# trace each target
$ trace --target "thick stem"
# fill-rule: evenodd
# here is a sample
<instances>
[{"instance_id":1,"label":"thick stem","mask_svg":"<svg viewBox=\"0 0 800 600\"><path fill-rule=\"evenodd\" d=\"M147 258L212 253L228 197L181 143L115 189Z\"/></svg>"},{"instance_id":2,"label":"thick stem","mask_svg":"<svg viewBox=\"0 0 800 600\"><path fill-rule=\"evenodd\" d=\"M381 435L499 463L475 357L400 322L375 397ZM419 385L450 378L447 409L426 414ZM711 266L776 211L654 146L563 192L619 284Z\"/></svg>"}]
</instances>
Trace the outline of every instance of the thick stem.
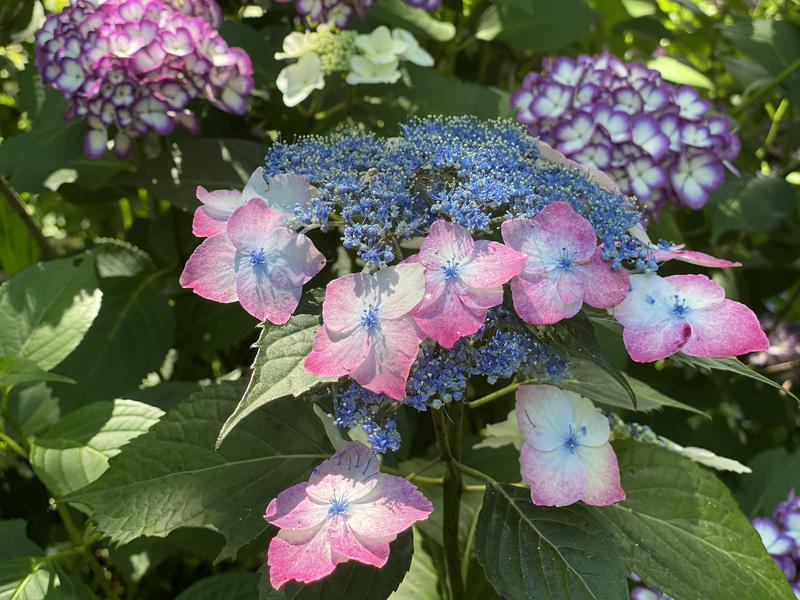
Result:
<instances>
[{"instance_id":1,"label":"thick stem","mask_svg":"<svg viewBox=\"0 0 800 600\"><path fill-rule=\"evenodd\" d=\"M453 422L448 432L443 409L432 410L433 422L441 459L445 464L443 491L444 512L443 519L443 543L446 567L451 598L458 599L465 597L461 569L461 560L458 530L462 481L461 474L454 464L461 456L461 448L463 413L463 404L459 402L450 403Z\"/></svg>"}]
</instances>

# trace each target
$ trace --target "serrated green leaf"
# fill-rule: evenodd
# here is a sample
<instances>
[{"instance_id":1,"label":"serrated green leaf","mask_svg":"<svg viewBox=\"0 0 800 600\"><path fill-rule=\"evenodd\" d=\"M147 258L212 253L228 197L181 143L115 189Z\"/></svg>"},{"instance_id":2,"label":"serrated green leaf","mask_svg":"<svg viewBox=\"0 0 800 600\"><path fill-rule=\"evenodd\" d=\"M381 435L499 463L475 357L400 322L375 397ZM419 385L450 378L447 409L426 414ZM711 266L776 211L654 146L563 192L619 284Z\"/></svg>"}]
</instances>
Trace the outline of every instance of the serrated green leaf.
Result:
<instances>
[{"instance_id":1,"label":"serrated green leaf","mask_svg":"<svg viewBox=\"0 0 800 600\"><path fill-rule=\"evenodd\" d=\"M100 313L81 344L58 368L57 372L77 381L77 385L67 386L59 384L52 389L62 402L62 409L67 411L90 402L113 399L136 387L147 374L159 368L173 342L175 323L174 313L156 282L154 274L132 278L113 277L101 281L104 298Z\"/></svg>"},{"instance_id":2,"label":"serrated green leaf","mask_svg":"<svg viewBox=\"0 0 800 600\"><path fill-rule=\"evenodd\" d=\"M46 371L33 361L17 356L0 356L0 387L9 387L26 383L50 381L66 383L70 384L75 382L70 378Z\"/></svg>"},{"instance_id":3,"label":"serrated green leaf","mask_svg":"<svg viewBox=\"0 0 800 600\"><path fill-rule=\"evenodd\" d=\"M279 326L265 324L260 337L255 346L258 350L252 369L253 373L244 395L234 411L224 424L219 434L218 445L222 442L240 422L255 411L278 398L289 396L296 397L322 382L336 381L336 378L322 378L307 371L302 362L311 350L314 335L320 326L319 316L306 314L296 314L286 324Z\"/></svg>"},{"instance_id":4,"label":"serrated green leaf","mask_svg":"<svg viewBox=\"0 0 800 600\"><path fill-rule=\"evenodd\" d=\"M222 599L229 600L257 600L258 596L259 574L250 572L233 572L214 575L200 580L195 583L178 595L174 600L218 600Z\"/></svg>"},{"instance_id":5,"label":"serrated green leaf","mask_svg":"<svg viewBox=\"0 0 800 600\"><path fill-rule=\"evenodd\" d=\"M732 596L739 600L792 599L793 595L783 574L767 553L759 536L738 508L729 491L712 473L675 453L657 446L628 442L615 445L626 501L613 505L591 509L615 537L620 545L627 566L647 583L674 597L684 600L729 600Z\"/></svg>"},{"instance_id":6,"label":"serrated green leaf","mask_svg":"<svg viewBox=\"0 0 800 600\"><path fill-rule=\"evenodd\" d=\"M384 567L380 569L354 561L350 561L337 566L334 573L318 582L305 585L294 582L287 583L278 590L274 590L269 584L268 567L264 569L259 588L259 600L331 600L353 598L360 600L385 600L398 588L409 569L411 563L414 544L412 531L410 530L399 535L395 541L391 543L389 559Z\"/></svg>"},{"instance_id":7,"label":"serrated green leaf","mask_svg":"<svg viewBox=\"0 0 800 600\"><path fill-rule=\"evenodd\" d=\"M134 277L153 270L154 266L153 261L147 253L136 246L127 242L113 238L99 238L94 241L94 247L92 251L96 258L98 275L102 278L119 277Z\"/></svg>"},{"instance_id":8,"label":"serrated green leaf","mask_svg":"<svg viewBox=\"0 0 800 600\"><path fill-rule=\"evenodd\" d=\"M21 357L37 363L40 368L49 371L60 363L79 345L95 319L100 309L102 293L97 287L94 259L87 254L77 258L56 260L35 265L19 273L0 288L0 355Z\"/></svg>"},{"instance_id":9,"label":"serrated green leaf","mask_svg":"<svg viewBox=\"0 0 800 600\"><path fill-rule=\"evenodd\" d=\"M15 520L0 520L0 600L42 600L57 587L58 577L50 564L45 561L43 551L27 537L25 520L13 519Z\"/></svg>"},{"instance_id":10,"label":"serrated green leaf","mask_svg":"<svg viewBox=\"0 0 800 600\"><path fill-rule=\"evenodd\" d=\"M179 352L199 354L210 353L230 347L248 338L254 338L258 321L241 308L239 304L229 304L213 303L193 294L184 294L175 299L177 321L175 345Z\"/></svg>"},{"instance_id":11,"label":"serrated green leaf","mask_svg":"<svg viewBox=\"0 0 800 600\"><path fill-rule=\"evenodd\" d=\"M455 37L456 29L452 23L438 20L426 10L422 8L413 7L401 0L380 0L370 12L369 17L377 23L390 25L405 28L415 35L427 37L442 42L450 41Z\"/></svg>"},{"instance_id":12,"label":"serrated green leaf","mask_svg":"<svg viewBox=\"0 0 800 600\"><path fill-rule=\"evenodd\" d=\"M147 404L130 400L116 400L112 402L100 402L91 404L69 413L54 425L42 436L31 440L30 461L37 475L57 498L82 488L100 477L108 469L108 460L119 453L121 448L132 439L144 433L164 415L163 411Z\"/></svg>"},{"instance_id":13,"label":"serrated green leaf","mask_svg":"<svg viewBox=\"0 0 800 600\"><path fill-rule=\"evenodd\" d=\"M668 358L680 364L686 365L699 370L719 370L731 372L754 380L762 383L790 396L800 402L797 396L789 390L785 389L778 383L742 363L738 358L734 357L714 358L689 356L682 353L677 353Z\"/></svg>"},{"instance_id":14,"label":"serrated green leaf","mask_svg":"<svg viewBox=\"0 0 800 600\"><path fill-rule=\"evenodd\" d=\"M282 490L304 479L309 471L332 453L322 426L313 414L310 404L288 397L271 402L238 426L216 452L214 447L220 427L235 406L242 392L241 385L223 384L206 388L169 410L164 417L146 433L131 441L118 456L111 459L108 470L100 479L65 499L88 514L102 532L114 543L126 543L140 536L163 537L180 527L203 527L223 533L227 542L217 560L234 557L239 548L266 530L263 514L268 502Z\"/></svg>"},{"instance_id":15,"label":"serrated green leaf","mask_svg":"<svg viewBox=\"0 0 800 600\"><path fill-rule=\"evenodd\" d=\"M389 600L442 600L438 587L439 575L432 557L425 549L423 545L423 536L415 531L414 535L413 554L410 567L407 574L397 590L389 596Z\"/></svg>"},{"instance_id":16,"label":"serrated green leaf","mask_svg":"<svg viewBox=\"0 0 800 600\"><path fill-rule=\"evenodd\" d=\"M569 378L562 380L557 386L575 392L595 402L624 409L631 409L630 397L606 371L590 361L577 359L570 362L568 370ZM647 384L623 373L624 377L631 387L637 399L637 411L648 412L665 408L674 408L691 412L710 418L708 414L694 407L671 398L654 389Z\"/></svg>"},{"instance_id":17,"label":"serrated green leaf","mask_svg":"<svg viewBox=\"0 0 800 600\"><path fill-rule=\"evenodd\" d=\"M9 402L9 411L17 422L25 435L32 435L40 433L57 421L60 417L60 405L58 399L53 396L52 391L45 383L37 384L14 389L11 394Z\"/></svg>"},{"instance_id":18,"label":"serrated green leaf","mask_svg":"<svg viewBox=\"0 0 800 600\"><path fill-rule=\"evenodd\" d=\"M536 338L569 356L593 363L607 373L614 382L619 385L630 401L628 408L637 408L637 397L628 380L604 354L598 344L590 320L582 311L573 317L551 325L544 326L526 325Z\"/></svg>"},{"instance_id":19,"label":"serrated green leaf","mask_svg":"<svg viewBox=\"0 0 800 600\"><path fill-rule=\"evenodd\" d=\"M510 600L535 598L545 600L579 599L616 600L627 597L627 571L619 555L612 537L592 514L582 505L557 508L536 506L531 502L529 490L501 484L488 484L476 531L475 550L487 577L497 593Z\"/></svg>"}]
</instances>

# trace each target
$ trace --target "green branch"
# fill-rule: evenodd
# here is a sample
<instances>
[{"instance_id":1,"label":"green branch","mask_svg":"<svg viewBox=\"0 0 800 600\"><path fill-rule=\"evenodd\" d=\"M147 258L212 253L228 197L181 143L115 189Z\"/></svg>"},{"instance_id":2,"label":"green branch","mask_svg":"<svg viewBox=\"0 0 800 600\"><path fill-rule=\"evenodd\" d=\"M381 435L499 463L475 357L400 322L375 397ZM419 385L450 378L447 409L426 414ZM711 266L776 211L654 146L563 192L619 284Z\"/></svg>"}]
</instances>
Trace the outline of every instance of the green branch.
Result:
<instances>
[{"instance_id":1,"label":"green branch","mask_svg":"<svg viewBox=\"0 0 800 600\"><path fill-rule=\"evenodd\" d=\"M745 98L732 112L732 116L738 120L747 108L768 94L785 80L791 76L796 72L800 70L800 58L798 58L760 88L755 93L750 96Z\"/></svg>"}]
</instances>

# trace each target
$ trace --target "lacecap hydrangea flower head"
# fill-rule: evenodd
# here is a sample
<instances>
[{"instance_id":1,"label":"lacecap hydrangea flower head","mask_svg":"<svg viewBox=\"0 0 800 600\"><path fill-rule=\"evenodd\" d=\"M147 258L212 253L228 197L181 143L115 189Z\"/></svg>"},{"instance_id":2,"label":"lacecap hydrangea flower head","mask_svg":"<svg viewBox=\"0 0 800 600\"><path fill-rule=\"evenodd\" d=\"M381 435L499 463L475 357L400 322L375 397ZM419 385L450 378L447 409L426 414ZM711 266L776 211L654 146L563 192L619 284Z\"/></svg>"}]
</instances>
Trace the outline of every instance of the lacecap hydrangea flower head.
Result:
<instances>
[{"instance_id":1,"label":"lacecap hydrangea flower head","mask_svg":"<svg viewBox=\"0 0 800 600\"><path fill-rule=\"evenodd\" d=\"M401 78L400 65L404 62L411 62L420 66L431 67L434 63L433 59L419 44L411 33L401 28L390 29L381 25L368 34L358 34L340 29L328 24L322 24L314 31L292 32L284 39L282 51L275 54L277 60L296 59L296 61L281 70L277 77L276 83L283 96L284 105L291 107L301 103L315 90L325 87L325 78L340 72L348 85L369 84L394 84Z\"/></svg>"},{"instance_id":2,"label":"lacecap hydrangea flower head","mask_svg":"<svg viewBox=\"0 0 800 600\"><path fill-rule=\"evenodd\" d=\"M203 97L220 109L236 114L243 114L253 85L251 61L241 48L230 48L216 30L223 18L214 0L110 0L101 3L90 0L76 0L59 13L48 17L36 35L36 63L46 84L62 93L68 102L66 117L84 120L88 127L84 142L85 153L91 158L98 158L105 152L109 139L114 139L113 149L118 158L128 157L135 139L150 132L165 136L179 124L195 133L200 125L188 105L194 98Z\"/></svg>"},{"instance_id":3,"label":"lacecap hydrangea flower head","mask_svg":"<svg viewBox=\"0 0 800 600\"><path fill-rule=\"evenodd\" d=\"M278 327L286 321L327 261L305 234L315 228L328 235L356 258L357 271L328 278L321 304L321 322L303 362L305 370L330 383L316 391L333 400L333 422L342 429L362 428L369 446L357 447L360 464L373 465L374 455L397 450L401 442L394 415L406 405L420 412L464 401L470 380L481 377L488 385L513 377L538 382L519 391L517 419L522 432L521 467L534 503L562 506L579 501L604 505L624 499L607 419L586 399L557 388L569 362L541 340L540 331L576 315L586 305L608 311L624 325L626 346L635 360L652 361L680 351L699 356L726 356L765 349L767 341L750 309L724 298L724 292L703 275L661 278L656 272L661 261L681 260L704 266L733 267L737 264L669 245L654 245L646 235L635 199L624 194L601 172L576 164L508 121L484 122L469 117L414 119L401 126L399 137L383 138L359 131L275 143L244 191L199 189L194 231L204 239L187 263L180 282L202 296L220 302L240 302L246 310ZM287 490L267 514L282 530L268 558L275 586L291 579L310 581L323 576L345 559L383 565L386 548L347 521L364 496L319 492L313 476L309 483ZM405 491L390 485L387 494L402 504ZM288 497L303 510L276 508ZM321 472L336 477L344 474L329 464ZM376 463L363 474L380 478ZM417 517L390 531L394 536Z\"/></svg>"},{"instance_id":4,"label":"lacecap hydrangea flower head","mask_svg":"<svg viewBox=\"0 0 800 600\"><path fill-rule=\"evenodd\" d=\"M697 209L705 204L711 192L723 183L725 166L733 170L731 163L738 154L740 145L727 117L711 113L711 104L693 88L666 83L658 72L640 63L626 63L607 53L594 56L582 55L574 59L563 57L545 61L543 71L529 73L518 90L511 96L511 104L517 111L517 119L528 127L528 131L579 163L604 171L618 184L624 193L637 196L651 213L668 201Z\"/></svg>"}]
</instances>

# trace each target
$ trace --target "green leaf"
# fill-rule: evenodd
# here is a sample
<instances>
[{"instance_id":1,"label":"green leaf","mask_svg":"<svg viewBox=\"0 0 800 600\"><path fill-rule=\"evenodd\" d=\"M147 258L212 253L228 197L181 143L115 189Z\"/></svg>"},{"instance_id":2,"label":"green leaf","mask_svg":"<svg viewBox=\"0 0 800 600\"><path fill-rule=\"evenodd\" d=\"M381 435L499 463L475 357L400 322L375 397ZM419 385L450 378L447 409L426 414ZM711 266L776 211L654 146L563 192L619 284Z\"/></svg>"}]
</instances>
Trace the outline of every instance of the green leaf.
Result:
<instances>
[{"instance_id":1,"label":"green leaf","mask_svg":"<svg viewBox=\"0 0 800 600\"><path fill-rule=\"evenodd\" d=\"M456 31L455 27L452 23L438 20L425 9L413 7L401 0L382 0L374 6L369 15L370 19L379 24L386 24L407 29L412 33L418 36L424 36L442 42L449 42L455 37Z\"/></svg>"},{"instance_id":2,"label":"green leaf","mask_svg":"<svg viewBox=\"0 0 800 600\"><path fill-rule=\"evenodd\" d=\"M48 89L46 93L45 102L30 131L20 133L4 139L0 147L0 164L15 188L21 191L38 193L46 190L44 183L54 171L68 166L73 158L82 154L83 124L78 121L65 122L63 117L66 107L66 102L58 92Z\"/></svg>"},{"instance_id":3,"label":"green leaf","mask_svg":"<svg viewBox=\"0 0 800 600\"><path fill-rule=\"evenodd\" d=\"M34 385L13 389L9 401L9 411L20 426L25 435L37 434L46 429L58 420L60 416L60 405L58 399L53 396L52 391L44 382Z\"/></svg>"},{"instance_id":4,"label":"green leaf","mask_svg":"<svg viewBox=\"0 0 800 600\"><path fill-rule=\"evenodd\" d=\"M218 600L222 599L229 600L257 600L258 594L259 574L249 572L231 572L211 576L196 582L177 596L174 600Z\"/></svg>"},{"instance_id":5,"label":"green leaf","mask_svg":"<svg viewBox=\"0 0 800 600\"><path fill-rule=\"evenodd\" d=\"M314 335L320 326L319 316L306 314L296 314L286 324L279 326L265 324L256 346L258 350L252 369L252 375L245 394L234 411L224 424L219 434L218 445L222 442L240 422L255 411L278 398L289 396L297 397L321 382L337 380L334 378L321 378L307 371L302 362L311 350Z\"/></svg>"},{"instance_id":6,"label":"green leaf","mask_svg":"<svg viewBox=\"0 0 800 600\"><path fill-rule=\"evenodd\" d=\"M610 406L626 409L631 409L630 397L606 371L590 361L577 359L570 362L568 370L570 377L561 381L559 387L575 392L593 401ZM667 396L656 390L645 383L623 373L624 377L637 397L637 410L643 412L658 410L665 407L674 408L691 412L710 418L708 414L690 405L685 404Z\"/></svg>"},{"instance_id":7,"label":"green leaf","mask_svg":"<svg viewBox=\"0 0 800 600\"><path fill-rule=\"evenodd\" d=\"M726 181L724 185L713 193L708 204L712 226L712 242L717 240L728 231L772 231L780 227L796 214L798 207L797 195L793 186L781 178L756 176L748 179Z\"/></svg>"},{"instance_id":8,"label":"green leaf","mask_svg":"<svg viewBox=\"0 0 800 600\"><path fill-rule=\"evenodd\" d=\"M113 238L99 238L94 241L93 253L96 257L98 274L101 278L122 277L134 277L152 271L154 267L153 261L145 251L130 243Z\"/></svg>"},{"instance_id":9,"label":"green leaf","mask_svg":"<svg viewBox=\"0 0 800 600\"><path fill-rule=\"evenodd\" d=\"M735 357L714 358L689 356L682 353L677 353L668 358L680 364L686 365L699 370L719 370L731 372L754 380L767 385L800 401L795 394L789 390L785 389L777 382L763 375L754 369L747 366Z\"/></svg>"},{"instance_id":10,"label":"green leaf","mask_svg":"<svg viewBox=\"0 0 800 600\"><path fill-rule=\"evenodd\" d=\"M119 453L121 448L131 440L147 431L164 414L161 410L150 405L130 400L116 400L112 402L99 402L91 404L69 413L49 429L43 436L35 438L31 441L30 461L36 474L57 498L82 488L97 479L107 470L109 459Z\"/></svg>"},{"instance_id":11,"label":"green leaf","mask_svg":"<svg viewBox=\"0 0 800 600\"><path fill-rule=\"evenodd\" d=\"M413 112L420 114L464 115L469 114L481 118L497 118L508 103L508 95L500 90L461 80L455 77L440 74L433 69L411 66L408 67L411 83L411 88L401 93L407 96L414 106Z\"/></svg>"},{"instance_id":12,"label":"green leaf","mask_svg":"<svg viewBox=\"0 0 800 600\"><path fill-rule=\"evenodd\" d=\"M386 600L398 587L410 568L414 546L412 530L410 530L399 535L395 541L391 543L389 559L384 567L380 569L354 561L350 561L337 566L333 574L318 582L305 585L294 582L287 583L278 590L274 590L269 584L268 567L264 569L259 588L259 600L319 600L355 598L359 600Z\"/></svg>"},{"instance_id":13,"label":"green leaf","mask_svg":"<svg viewBox=\"0 0 800 600\"><path fill-rule=\"evenodd\" d=\"M618 539L627 566L647 583L674 597L684 600L726 600L734 596L739 600L792 599L793 595L783 574L767 553L759 536L739 509L726 486L708 471L675 453L654 445L623 443L616 446L622 481L627 498L622 503L590 509Z\"/></svg>"},{"instance_id":14,"label":"green leaf","mask_svg":"<svg viewBox=\"0 0 800 600\"><path fill-rule=\"evenodd\" d=\"M489 7L480 18L475 35L479 40L505 42L512 46L539 52L550 52L564 48L590 30L598 15L581 0L561 0L557 3L550 0L494 0L494 5Z\"/></svg>"},{"instance_id":15,"label":"green leaf","mask_svg":"<svg viewBox=\"0 0 800 600\"><path fill-rule=\"evenodd\" d=\"M183 141L172 144L169 153L147 161L140 168L137 174L120 178L120 183L148 188L159 199L167 199L175 205L187 210L194 210L198 205L195 193L197 185L212 189L242 189L253 171L260 165L264 152L263 143L245 139L203 138L192 137Z\"/></svg>"},{"instance_id":16,"label":"green leaf","mask_svg":"<svg viewBox=\"0 0 800 600\"><path fill-rule=\"evenodd\" d=\"M423 536L415 531L414 536L413 553L410 567L407 574L397 590L389 596L389 600L441 600L438 587L439 574L431 556L425 549L423 543Z\"/></svg>"},{"instance_id":17,"label":"green leaf","mask_svg":"<svg viewBox=\"0 0 800 600\"><path fill-rule=\"evenodd\" d=\"M659 71L664 79L671 82L682 85L686 85L708 89L714 89L714 84L709 78L691 66L675 58L667 56L659 56L649 61L646 65L650 68Z\"/></svg>"},{"instance_id":18,"label":"green leaf","mask_svg":"<svg viewBox=\"0 0 800 600\"><path fill-rule=\"evenodd\" d=\"M97 288L94 260L88 254L78 258L56 260L38 264L19 273L0 288L0 355L17 356L33 361L42 369L49 370L61 363L79 344L95 319L100 309L102 292Z\"/></svg>"},{"instance_id":19,"label":"green leaf","mask_svg":"<svg viewBox=\"0 0 800 600\"><path fill-rule=\"evenodd\" d=\"M499 595L510 600L531 598L559 600L567 598L578 599L616 600L627 597L627 571L611 536L591 513L582 504L559 508L535 506L531 501L529 490L497 483L487 485L476 533L475 550L487 578Z\"/></svg>"},{"instance_id":20,"label":"green leaf","mask_svg":"<svg viewBox=\"0 0 800 600\"><path fill-rule=\"evenodd\" d=\"M49 563L45 560L43 551L35 544L28 539L26 532L26 521L16 519L14 520L0 520L0 600L41 600L45 598L52 598L52 594L57 588L58 576Z\"/></svg>"},{"instance_id":21,"label":"green leaf","mask_svg":"<svg viewBox=\"0 0 800 600\"><path fill-rule=\"evenodd\" d=\"M289 397L271 402L238 426L216 453L214 446L220 428L240 398L242 385L224 384L206 388L169 410L163 418L146 433L131 441L118 456L111 459L109 469L100 479L66 498L87 514L113 543L125 543L141 536L163 537L179 527L203 527L223 533L227 542L217 560L235 557L237 549L267 530L263 515L268 502L284 489L306 478L310 470L332 454L323 429L308 403Z\"/></svg>"},{"instance_id":22,"label":"green leaf","mask_svg":"<svg viewBox=\"0 0 800 600\"><path fill-rule=\"evenodd\" d=\"M41 249L33 237L19 214L12 209L9 202L0 194L0 268L9 275L13 275L37 262L41 257Z\"/></svg>"},{"instance_id":23,"label":"green leaf","mask_svg":"<svg viewBox=\"0 0 800 600\"><path fill-rule=\"evenodd\" d=\"M231 347L248 337L254 338L258 321L246 312L239 304L225 304L210 302L193 294L184 294L175 299L177 323L175 346L180 352L199 354L211 353Z\"/></svg>"},{"instance_id":24,"label":"green leaf","mask_svg":"<svg viewBox=\"0 0 800 600\"><path fill-rule=\"evenodd\" d=\"M111 277L100 282L104 300L99 315L81 344L56 371L79 382L74 386L56 385L54 391L61 401L64 411L95 401L111 400L136 387L147 374L159 368L172 344L174 331L174 314L153 275L131 278Z\"/></svg>"},{"instance_id":25,"label":"green leaf","mask_svg":"<svg viewBox=\"0 0 800 600\"><path fill-rule=\"evenodd\" d=\"M0 356L0 388L14 386L25 383L49 381L68 383L75 383L73 379L43 370L38 364L30 360L16 356Z\"/></svg>"},{"instance_id":26,"label":"green leaf","mask_svg":"<svg viewBox=\"0 0 800 600\"><path fill-rule=\"evenodd\" d=\"M740 487L737 496L743 511L750 516L767 515L781 502L785 500L791 490L800 491L800 453L796 452L791 454L782 448L772 448L759 453L748 464L753 473L740 478Z\"/></svg>"},{"instance_id":27,"label":"green leaf","mask_svg":"<svg viewBox=\"0 0 800 600\"><path fill-rule=\"evenodd\" d=\"M604 354L597 343L592 325L588 317L582 311L573 317L559 322L553 325L544 326L526 325L536 338L567 355L595 364L608 374L622 389L629 399L630 407L637 408L637 398L628 380Z\"/></svg>"}]
</instances>

